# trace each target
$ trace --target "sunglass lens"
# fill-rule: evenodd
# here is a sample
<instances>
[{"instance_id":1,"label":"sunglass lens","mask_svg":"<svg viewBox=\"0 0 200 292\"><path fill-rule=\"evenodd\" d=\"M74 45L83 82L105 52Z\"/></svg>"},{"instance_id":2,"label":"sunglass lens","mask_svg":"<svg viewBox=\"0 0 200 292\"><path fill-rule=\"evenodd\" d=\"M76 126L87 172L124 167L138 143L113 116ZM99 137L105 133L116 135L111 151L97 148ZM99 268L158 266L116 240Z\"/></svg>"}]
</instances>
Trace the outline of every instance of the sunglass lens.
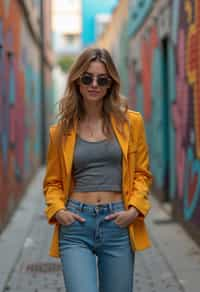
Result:
<instances>
[{"instance_id":1,"label":"sunglass lens","mask_svg":"<svg viewBox=\"0 0 200 292\"><path fill-rule=\"evenodd\" d=\"M98 80L98 85L101 86L107 86L109 83L109 79L105 77L99 77Z\"/></svg>"},{"instance_id":2,"label":"sunglass lens","mask_svg":"<svg viewBox=\"0 0 200 292\"><path fill-rule=\"evenodd\" d=\"M91 76L87 75L83 75L81 78L81 82L86 85L87 85L91 84L93 79L92 78Z\"/></svg>"}]
</instances>

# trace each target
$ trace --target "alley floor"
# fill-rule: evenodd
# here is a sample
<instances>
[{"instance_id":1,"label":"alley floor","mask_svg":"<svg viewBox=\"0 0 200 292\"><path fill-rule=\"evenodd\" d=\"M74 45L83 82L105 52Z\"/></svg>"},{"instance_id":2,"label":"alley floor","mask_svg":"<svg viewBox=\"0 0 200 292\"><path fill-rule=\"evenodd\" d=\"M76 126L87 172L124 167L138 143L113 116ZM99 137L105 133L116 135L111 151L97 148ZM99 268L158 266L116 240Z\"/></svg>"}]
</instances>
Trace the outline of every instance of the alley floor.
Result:
<instances>
[{"instance_id":1,"label":"alley floor","mask_svg":"<svg viewBox=\"0 0 200 292\"><path fill-rule=\"evenodd\" d=\"M65 291L62 275L60 260L48 257L48 250L52 232L52 227L47 225L47 222L43 212L44 206L44 202L41 187L44 172L41 170L33 181L27 194L19 209L20 214L15 214L7 229L0 237L0 292L10 291L11 292L48 292ZM147 224L152 242L152 248L136 254L134 286L134 292L199 292L200 260L200 249L177 223L173 221L169 215L164 211L160 207L155 199L151 196L152 207L147 220ZM14 228L15 224L21 225L21 229Z\"/></svg>"}]
</instances>

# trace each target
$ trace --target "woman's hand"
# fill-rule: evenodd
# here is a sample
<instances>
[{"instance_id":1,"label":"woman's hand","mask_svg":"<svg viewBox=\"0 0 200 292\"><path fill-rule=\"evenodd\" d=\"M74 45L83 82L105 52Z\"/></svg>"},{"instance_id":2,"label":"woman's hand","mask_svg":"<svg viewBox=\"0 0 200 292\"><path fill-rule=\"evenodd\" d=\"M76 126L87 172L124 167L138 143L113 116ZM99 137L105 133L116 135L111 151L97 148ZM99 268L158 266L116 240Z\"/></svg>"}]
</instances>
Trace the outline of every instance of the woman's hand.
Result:
<instances>
[{"instance_id":1,"label":"woman's hand","mask_svg":"<svg viewBox=\"0 0 200 292\"><path fill-rule=\"evenodd\" d=\"M81 222L83 222L86 220L80 216L79 215L67 210L68 209L62 209L58 211L57 211L55 215L55 217L58 223L62 224L63 225L68 225L72 224L75 220L77 220Z\"/></svg>"},{"instance_id":2,"label":"woman's hand","mask_svg":"<svg viewBox=\"0 0 200 292\"><path fill-rule=\"evenodd\" d=\"M139 211L133 206L132 206L127 210L121 211L113 213L114 214L109 215L104 218L106 220L115 220L113 221L121 227L124 228L129 226L139 214Z\"/></svg>"}]
</instances>

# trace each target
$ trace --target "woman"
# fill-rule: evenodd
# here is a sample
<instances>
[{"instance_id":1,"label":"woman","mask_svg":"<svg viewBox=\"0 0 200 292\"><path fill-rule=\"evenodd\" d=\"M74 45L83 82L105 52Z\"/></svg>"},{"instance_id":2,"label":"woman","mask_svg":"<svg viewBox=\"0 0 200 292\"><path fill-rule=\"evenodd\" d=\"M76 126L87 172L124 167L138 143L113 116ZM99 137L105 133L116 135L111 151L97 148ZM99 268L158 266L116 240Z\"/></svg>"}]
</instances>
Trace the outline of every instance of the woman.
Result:
<instances>
[{"instance_id":1,"label":"woman","mask_svg":"<svg viewBox=\"0 0 200 292\"><path fill-rule=\"evenodd\" d=\"M128 110L125 102L119 94L120 86L119 75L110 55L107 50L96 48L87 48L78 58L71 68L68 79L68 84L64 96L60 102L59 119L58 124L50 129L50 140L48 152L46 175L44 181L44 191L47 208L46 213L50 224L55 224L54 234L50 251L51 256L61 257L64 279L67 292L132 292L133 284L134 255L136 250L142 250L149 247L150 243L145 226L144 219L150 208L148 195L151 177L143 119L139 113Z\"/></svg>"}]
</instances>

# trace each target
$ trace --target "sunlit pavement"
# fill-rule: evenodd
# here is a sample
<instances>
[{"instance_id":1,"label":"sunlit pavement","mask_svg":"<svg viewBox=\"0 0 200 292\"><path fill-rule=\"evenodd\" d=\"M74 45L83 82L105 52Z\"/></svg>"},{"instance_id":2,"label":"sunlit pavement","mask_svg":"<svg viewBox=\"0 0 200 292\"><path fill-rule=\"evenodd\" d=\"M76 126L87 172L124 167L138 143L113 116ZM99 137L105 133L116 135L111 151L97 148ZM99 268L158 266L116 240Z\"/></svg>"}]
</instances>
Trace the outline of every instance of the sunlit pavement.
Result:
<instances>
[{"instance_id":1,"label":"sunlit pavement","mask_svg":"<svg viewBox=\"0 0 200 292\"><path fill-rule=\"evenodd\" d=\"M11 222L0 237L0 292L6 291L19 292L46 292L65 291L61 270L60 261L48 256L48 250L52 232L52 228L48 225L43 213L44 203L41 186L44 173L42 168L33 181L22 203L16 212ZM162 210L155 199L151 196L152 208L146 221L148 226L153 245L151 249L136 254L135 279L135 287L134 292L176 292L180 291L191 292L195 292L199 291L200 262L200 250L180 226L172 220L166 212Z\"/></svg>"}]
</instances>

